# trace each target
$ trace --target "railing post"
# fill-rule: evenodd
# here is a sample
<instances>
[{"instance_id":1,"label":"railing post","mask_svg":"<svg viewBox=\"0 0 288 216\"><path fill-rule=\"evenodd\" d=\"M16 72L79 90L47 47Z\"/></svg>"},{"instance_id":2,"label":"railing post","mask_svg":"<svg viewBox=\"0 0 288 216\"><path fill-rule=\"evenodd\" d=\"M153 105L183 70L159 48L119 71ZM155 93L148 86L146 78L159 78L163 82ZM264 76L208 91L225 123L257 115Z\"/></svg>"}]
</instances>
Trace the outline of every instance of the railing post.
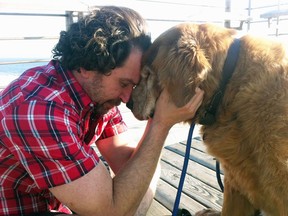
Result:
<instances>
[{"instance_id":1,"label":"railing post","mask_svg":"<svg viewBox=\"0 0 288 216\"><path fill-rule=\"evenodd\" d=\"M226 13L230 13L231 11L231 0L225 0L225 11ZM224 27L229 28L231 27L231 20L225 20L224 23Z\"/></svg>"},{"instance_id":2,"label":"railing post","mask_svg":"<svg viewBox=\"0 0 288 216\"><path fill-rule=\"evenodd\" d=\"M73 11L65 11L66 19L66 29L67 31L69 27L73 22Z\"/></svg>"}]
</instances>

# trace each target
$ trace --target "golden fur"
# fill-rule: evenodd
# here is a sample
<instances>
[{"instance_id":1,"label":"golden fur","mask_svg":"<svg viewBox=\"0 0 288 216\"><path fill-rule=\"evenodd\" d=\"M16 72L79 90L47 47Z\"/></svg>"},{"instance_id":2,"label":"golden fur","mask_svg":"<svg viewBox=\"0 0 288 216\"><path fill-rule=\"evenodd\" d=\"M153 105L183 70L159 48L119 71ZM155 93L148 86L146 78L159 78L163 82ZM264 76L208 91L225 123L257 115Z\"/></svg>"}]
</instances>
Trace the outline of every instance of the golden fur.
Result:
<instances>
[{"instance_id":1,"label":"golden fur","mask_svg":"<svg viewBox=\"0 0 288 216\"><path fill-rule=\"evenodd\" d=\"M278 42L262 38L247 35L240 38L241 44L239 56L236 68L227 86L223 100L218 109L216 122L210 126L202 126L201 131L209 153L219 160L224 170L224 201L221 213L211 210L204 210L195 215L228 216L252 216L257 209L261 209L263 215L272 216L288 216L288 59L287 50L284 45ZM195 117L189 121L198 123L217 88L222 75L222 69L229 47L235 36L235 31L209 24L198 25L185 23L174 27L165 32L155 40L152 46L144 56L143 61L142 77L139 84L133 92L132 97L134 104L133 113L139 119L147 119L153 110L161 89L167 88L174 102L179 106L184 105L194 94L195 87L198 86L205 91L204 100Z\"/></svg>"}]
</instances>

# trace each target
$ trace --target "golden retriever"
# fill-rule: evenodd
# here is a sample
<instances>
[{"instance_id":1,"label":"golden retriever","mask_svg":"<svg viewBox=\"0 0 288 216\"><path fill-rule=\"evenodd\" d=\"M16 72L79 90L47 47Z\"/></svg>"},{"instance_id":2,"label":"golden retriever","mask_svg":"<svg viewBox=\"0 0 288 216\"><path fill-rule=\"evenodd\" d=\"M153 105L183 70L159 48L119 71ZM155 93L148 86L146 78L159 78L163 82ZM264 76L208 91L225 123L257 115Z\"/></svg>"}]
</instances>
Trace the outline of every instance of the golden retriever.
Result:
<instances>
[{"instance_id":1,"label":"golden retriever","mask_svg":"<svg viewBox=\"0 0 288 216\"><path fill-rule=\"evenodd\" d=\"M224 172L224 199L222 213L207 208L195 215L224 216L253 216L259 209L265 216L288 216L288 61L287 48L279 42L249 35L240 37L240 48L236 66L223 94L223 98L217 109L215 123L201 126L201 135L209 153L219 160ZM200 123L216 91L223 76L222 71L225 62L229 48L236 36L236 31L212 24L200 24L184 23L169 29L157 38L143 58L143 65L141 73L141 81L132 94L133 105L132 112L140 120L147 119L153 112L156 101L162 89L166 88L177 106L181 106L188 102L194 94L195 87L198 86L205 91L204 100L195 117L187 122Z\"/></svg>"}]
</instances>

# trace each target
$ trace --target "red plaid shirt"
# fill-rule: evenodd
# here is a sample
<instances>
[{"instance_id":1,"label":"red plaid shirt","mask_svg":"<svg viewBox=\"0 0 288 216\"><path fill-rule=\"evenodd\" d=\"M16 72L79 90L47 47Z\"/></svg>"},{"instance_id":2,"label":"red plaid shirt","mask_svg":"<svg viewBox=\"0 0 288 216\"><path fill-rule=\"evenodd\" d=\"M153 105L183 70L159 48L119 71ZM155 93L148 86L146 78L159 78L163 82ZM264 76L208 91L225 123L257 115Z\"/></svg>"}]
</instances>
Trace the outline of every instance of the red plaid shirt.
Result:
<instances>
[{"instance_id":1,"label":"red plaid shirt","mask_svg":"<svg viewBox=\"0 0 288 216\"><path fill-rule=\"evenodd\" d=\"M93 116L93 103L70 72L64 73L58 62L52 60L48 65L27 70L16 80L0 93L0 215L27 215L34 212L46 211L59 208L60 203L47 189L70 182L86 174L98 164L99 159L95 152L90 145L98 139L112 136L126 130L126 126L117 108L113 108L103 116Z\"/></svg>"}]
</instances>

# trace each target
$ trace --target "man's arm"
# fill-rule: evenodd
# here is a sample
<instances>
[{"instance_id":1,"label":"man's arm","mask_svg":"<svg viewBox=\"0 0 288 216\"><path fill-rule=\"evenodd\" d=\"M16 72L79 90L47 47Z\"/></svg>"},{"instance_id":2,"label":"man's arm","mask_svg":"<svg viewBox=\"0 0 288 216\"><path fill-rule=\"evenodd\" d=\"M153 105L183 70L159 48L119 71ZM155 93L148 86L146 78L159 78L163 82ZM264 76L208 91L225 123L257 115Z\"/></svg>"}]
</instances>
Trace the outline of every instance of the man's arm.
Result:
<instances>
[{"instance_id":1,"label":"man's arm","mask_svg":"<svg viewBox=\"0 0 288 216\"><path fill-rule=\"evenodd\" d=\"M137 145L134 143L129 142L129 132L127 131L118 135L103 139L96 142L96 145L98 149L101 154L105 159L114 173L117 174L120 169L129 159L133 153Z\"/></svg>"},{"instance_id":2,"label":"man's arm","mask_svg":"<svg viewBox=\"0 0 288 216\"><path fill-rule=\"evenodd\" d=\"M118 135L100 140L96 142L98 149L102 155L108 163L113 172L111 175L116 174L126 163L128 161L139 146L136 142L131 142L131 134L127 131ZM147 212L152 202L155 195L157 185L161 172L160 165L158 162L158 166L154 174L151 182L148 189L139 206L135 215L146 215ZM149 127L146 127L146 133ZM145 132L142 136L145 137Z\"/></svg>"},{"instance_id":3,"label":"man's arm","mask_svg":"<svg viewBox=\"0 0 288 216\"><path fill-rule=\"evenodd\" d=\"M141 146L135 154L118 173L113 179L110 176L102 162L96 167L84 176L68 184L51 188L50 191L63 203L80 215L111 215L115 216L120 215L126 216L130 215L134 215L148 188L155 171L163 144L169 130L162 130L156 126L151 127Z\"/></svg>"},{"instance_id":4,"label":"man's arm","mask_svg":"<svg viewBox=\"0 0 288 216\"><path fill-rule=\"evenodd\" d=\"M203 92L198 92L188 104L178 109L173 103L169 101L168 92L162 93L158 101L153 120L149 120L146 134L139 145L139 148L134 152L132 157L127 162L125 166L121 167L116 176L112 180L103 163L101 163L84 176L68 184L55 187L50 190L61 202L65 204L79 215L105 215L122 216L134 215L138 207L148 188L158 163L161 151L165 140L171 127L178 122L184 121L189 118L193 117L202 100Z\"/></svg>"}]
</instances>

